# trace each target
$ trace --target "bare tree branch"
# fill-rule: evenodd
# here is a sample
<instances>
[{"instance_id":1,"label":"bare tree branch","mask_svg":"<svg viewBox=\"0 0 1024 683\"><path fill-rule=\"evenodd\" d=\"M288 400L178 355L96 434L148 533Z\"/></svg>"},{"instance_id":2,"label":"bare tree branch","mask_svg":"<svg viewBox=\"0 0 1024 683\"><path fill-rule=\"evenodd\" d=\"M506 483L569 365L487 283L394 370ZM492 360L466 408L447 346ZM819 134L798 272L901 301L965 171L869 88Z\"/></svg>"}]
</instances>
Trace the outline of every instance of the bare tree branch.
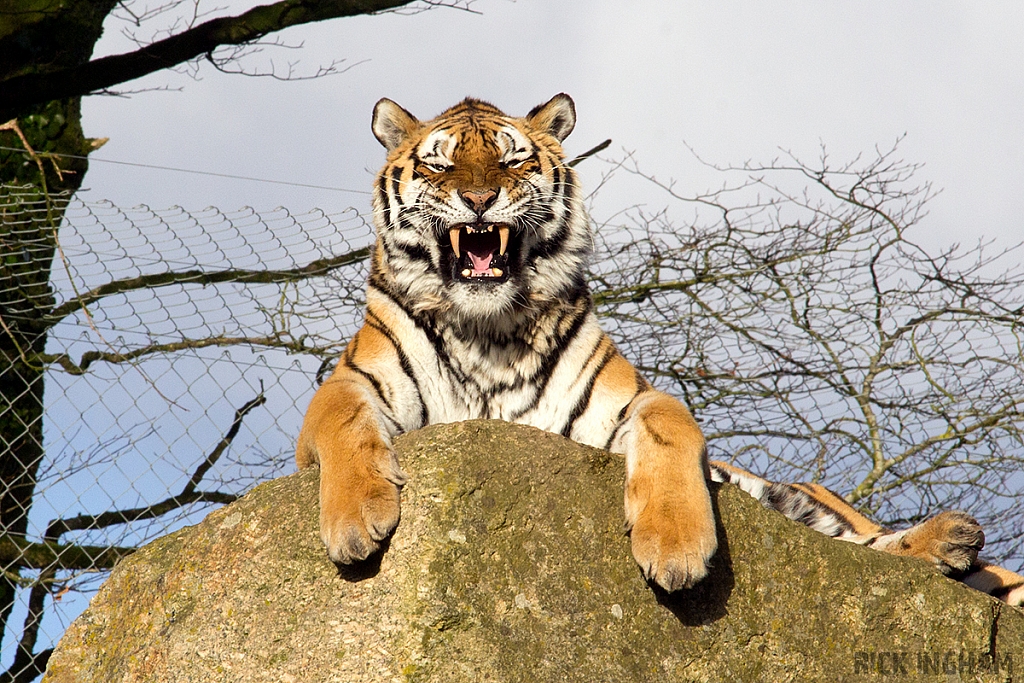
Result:
<instances>
[{"instance_id":1,"label":"bare tree branch","mask_svg":"<svg viewBox=\"0 0 1024 683\"><path fill-rule=\"evenodd\" d=\"M15 535L2 535L0 539L0 565L7 569L15 566L23 568L44 570L51 569L73 570L106 569L112 568L119 559L135 551L135 547L99 546L72 544L61 544L49 541L31 542Z\"/></svg>"},{"instance_id":2,"label":"bare tree branch","mask_svg":"<svg viewBox=\"0 0 1024 683\"><path fill-rule=\"evenodd\" d=\"M234 337L220 336L197 339L187 339L176 342L149 345L126 352L111 352L89 351L83 353L77 365L67 354L38 354L34 358L37 363L60 365L67 373L74 375L83 375L94 362L121 363L136 361L147 356L213 347L226 347L255 346L282 349L292 353L306 353L316 355L327 353L334 350L323 349L307 346L302 339L288 339L283 333L269 336L259 337Z\"/></svg>"},{"instance_id":3,"label":"bare tree branch","mask_svg":"<svg viewBox=\"0 0 1024 683\"><path fill-rule=\"evenodd\" d=\"M261 392L257 397L249 401L237 410L229 430L217 445L196 468L180 492L159 502L142 507L104 512L96 515L85 514L65 519L58 519L51 521L47 528L46 537L57 538L71 531L103 528L115 525L136 522L160 517L171 511L196 502L226 504L238 499L239 495L219 492L204 492L195 490L202 479L218 460L237 435L243 419L251 410L266 403L265 395Z\"/></svg>"},{"instance_id":4,"label":"bare tree branch","mask_svg":"<svg viewBox=\"0 0 1024 683\"><path fill-rule=\"evenodd\" d=\"M0 675L0 683L31 683L45 672L46 665L53 652L53 648L49 648L37 653L33 653L20 649L15 659L6 672Z\"/></svg>"},{"instance_id":5,"label":"bare tree branch","mask_svg":"<svg viewBox=\"0 0 1024 683\"><path fill-rule=\"evenodd\" d=\"M599 314L620 347L658 386L683 398L701 421L713 457L732 460L776 480L814 480L847 494L847 499L885 524L897 526L943 509L965 509L992 531L988 549L1002 561L1024 557L1004 530L1021 529L1024 494L1024 275L1020 247L991 251L984 245L930 252L912 241L934 191L912 180L917 167L898 160L894 149L836 166L824 155L811 165L789 155L775 163L718 169L729 179L718 190L684 195L674 183L646 175L630 156L608 165L666 193L670 202L685 202L688 223L676 224L669 210L634 207L599 225L592 281Z\"/></svg>"},{"instance_id":6,"label":"bare tree branch","mask_svg":"<svg viewBox=\"0 0 1024 683\"><path fill-rule=\"evenodd\" d=\"M187 495L193 493L206 474L213 466L236 437L245 416L256 407L264 405L266 401L261 382L261 394L246 403L236 411L234 419L228 431L215 448L209 453L205 459L194 471L189 481L183 488L180 495Z\"/></svg>"},{"instance_id":7,"label":"bare tree branch","mask_svg":"<svg viewBox=\"0 0 1024 683\"><path fill-rule=\"evenodd\" d=\"M8 670L0 675L0 681L32 680L44 670L52 649L34 653L39 631L45 611L47 598L51 596L58 571L89 571L110 569L123 557L135 551L132 547L59 544L60 537L69 531L93 529L156 518L190 503L201 502L225 504L237 499L237 495L214 492L197 492L196 488L234 440L246 415L253 409L266 403L263 392L236 410L234 420L223 438L196 468L179 494L149 506L126 510L111 511L97 515L81 515L68 519L51 520L41 542L32 542L22 537L11 534L0 535L0 568L23 583L17 569L35 569L41 572L30 588L26 615L14 660Z\"/></svg>"},{"instance_id":8,"label":"bare tree branch","mask_svg":"<svg viewBox=\"0 0 1024 683\"><path fill-rule=\"evenodd\" d=\"M271 4L256 7L239 15L212 19L132 52L93 60L81 65L45 73L36 73L16 76L0 83L0 122L16 116L27 107L54 100L84 95L106 89L179 64L209 53L224 45L242 45L289 27L341 17L369 14L410 4L411 0L283 0Z\"/></svg>"},{"instance_id":9,"label":"bare tree branch","mask_svg":"<svg viewBox=\"0 0 1024 683\"><path fill-rule=\"evenodd\" d=\"M217 492L197 492L173 495L159 502L141 507L110 511L94 515L84 514L65 519L55 520L49 527L53 532L63 534L71 531L95 529L153 519L190 504L203 503L228 504L238 499L239 495Z\"/></svg>"},{"instance_id":10,"label":"bare tree branch","mask_svg":"<svg viewBox=\"0 0 1024 683\"><path fill-rule=\"evenodd\" d=\"M590 149L580 154L566 164L569 166L574 167L586 159L599 153L611 145L612 141L611 139L607 139Z\"/></svg>"},{"instance_id":11,"label":"bare tree branch","mask_svg":"<svg viewBox=\"0 0 1024 683\"><path fill-rule=\"evenodd\" d=\"M325 274L334 269L362 261L368 257L370 249L366 247L340 255L317 260L298 268L282 270L241 270L233 269L218 271L193 270L153 274L113 281L97 287L54 308L46 317L52 324L80 310L105 297L140 289L148 289L175 284L192 284L209 285L227 283L276 283L296 281Z\"/></svg>"}]
</instances>

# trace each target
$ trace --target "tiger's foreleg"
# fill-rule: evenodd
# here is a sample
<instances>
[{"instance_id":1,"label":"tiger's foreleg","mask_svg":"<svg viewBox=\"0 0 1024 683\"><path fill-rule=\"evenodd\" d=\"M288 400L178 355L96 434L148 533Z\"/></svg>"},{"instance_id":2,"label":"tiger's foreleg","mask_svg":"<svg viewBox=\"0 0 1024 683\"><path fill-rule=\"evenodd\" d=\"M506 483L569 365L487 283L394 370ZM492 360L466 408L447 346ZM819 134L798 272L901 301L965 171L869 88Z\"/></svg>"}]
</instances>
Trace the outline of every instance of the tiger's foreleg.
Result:
<instances>
[{"instance_id":1,"label":"tiger's foreleg","mask_svg":"<svg viewBox=\"0 0 1024 683\"><path fill-rule=\"evenodd\" d=\"M348 353L335 372L316 392L308 409L297 443L297 463L300 468L320 465L320 523L321 537L333 561L346 564L362 560L377 550L398 524L400 513L400 489L406 480L394 452L379 401L378 391L366 376L345 365L352 355Z\"/></svg>"},{"instance_id":2,"label":"tiger's foreleg","mask_svg":"<svg viewBox=\"0 0 1024 683\"><path fill-rule=\"evenodd\" d=\"M629 405L610 450L625 454L626 466L625 499L626 527L630 534L633 555L647 578L669 592L692 586L707 575L709 561L717 549L716 525L706 481L707 465L703 435L687 409L677 400L661 392L647 390L637 395Z\"/></svg>"}]
</instances>

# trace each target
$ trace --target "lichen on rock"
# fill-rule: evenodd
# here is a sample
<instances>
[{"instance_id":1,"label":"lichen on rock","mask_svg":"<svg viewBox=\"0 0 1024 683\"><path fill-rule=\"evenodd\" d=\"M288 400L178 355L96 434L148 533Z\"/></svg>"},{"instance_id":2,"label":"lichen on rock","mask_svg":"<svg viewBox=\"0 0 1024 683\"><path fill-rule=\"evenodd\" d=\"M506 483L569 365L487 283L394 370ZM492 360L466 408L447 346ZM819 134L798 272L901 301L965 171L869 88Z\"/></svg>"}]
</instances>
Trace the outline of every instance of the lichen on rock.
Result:
<instances>
[{"instance_id":1,"label":"lichen on rock","mask_svg":"<svg viewBox=\"0 0 1024 683\"><path fill-rule=\"evenodd\" d=\"M215 511L200 524L155 541L120 564L85 613L70 628L51 659L44 682L179 681L789 681L947 680L956 671L953 680L1010 681L1024 670L1024 614L942 576L917 560L895 557L823 537L765 509L734 487L713 487L720 546L710 575L694 589L669 595L647 585L632 560L622 525L623 466L619 458L531 428L489 420L428 427L395 440L410 481L403 491L403 518L385 553L366 566L340 570L327 559L317 533L317 472L305 471L261 485L235 503Z\"/></svg>"}]
</instances>

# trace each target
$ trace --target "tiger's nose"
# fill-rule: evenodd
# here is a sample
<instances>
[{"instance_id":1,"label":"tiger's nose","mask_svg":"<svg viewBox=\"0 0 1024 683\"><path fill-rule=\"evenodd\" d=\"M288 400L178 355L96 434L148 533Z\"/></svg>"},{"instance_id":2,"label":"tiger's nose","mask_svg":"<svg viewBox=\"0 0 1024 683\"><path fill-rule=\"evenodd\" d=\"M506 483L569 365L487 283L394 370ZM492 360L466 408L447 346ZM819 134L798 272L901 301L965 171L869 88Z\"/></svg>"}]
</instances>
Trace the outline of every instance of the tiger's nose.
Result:
<instances>
[{"instance_id":1,"label":"tiger's nose","mask_svg":"<svg viewBox=\"0 0 1024 683\"><path fill-rule=\"evenodd\" d=\"M493 205L498 195L495 191L489 189L480 192L470 191L462 191L461 197L465 204L475 212L480 215Z\"/></svg>"}]
</instances>

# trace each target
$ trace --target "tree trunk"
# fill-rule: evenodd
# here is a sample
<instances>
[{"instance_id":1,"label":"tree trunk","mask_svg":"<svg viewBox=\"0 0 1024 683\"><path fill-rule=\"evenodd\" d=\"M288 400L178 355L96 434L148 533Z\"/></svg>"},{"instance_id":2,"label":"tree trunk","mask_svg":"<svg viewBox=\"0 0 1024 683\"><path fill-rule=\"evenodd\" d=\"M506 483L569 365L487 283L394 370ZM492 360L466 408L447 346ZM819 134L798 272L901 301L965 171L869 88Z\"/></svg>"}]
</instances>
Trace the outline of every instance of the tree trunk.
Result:
<instances>
[{"instance_id":1,"label":"tree trunk","mask_svg":"<svg viewBox=\"0 0 1024 683\"><path fill-rule=\"evenodd\" d=\"M80 188L88 165L85 160L34 155L23 149L26 143L38 154L52 153L85 156L93 147L83 134L79 98L51 102L22 113L15 121L18 129L0 131L0 146L24 151L0 150L0 369L0 533L23 537L28 529L28 515L36 490L36 477L43 455L44 366L36 359L45 350L48 328L54 323L46 315L55 304L49 281L57 243L57 234L67 197ZM114 2L16 0L4 3L0 26L0 82L21 74L42 73L87 62ZM14 665L3 677L9 680L32 679L39 664L32 653L37 625L26 624ZM0 635L8 635L9 620L19 586L20 567L5 567L0 580ZM29 601L42 602L46 588L37 585Z\"/></svg>"},{"instance_id":2,"label":"tree trunk","mask_svg":"<svg viewBox=\"0 0 1024 683\"><path fill-rule=\"evenodd\" d=\"M36 358L44 352L54 299L49 280L56 249L56 230L60 223L67 196L79 188L86 168L84 160L33 159L30 155L5 151L0 159L0 205L0 376L0 535L25 536L29 512L36 489L36 476L43 454L44 367ZM81 130L79 100L50 103L38 113L19 119L19 126L35 151L84 155L89 149ZM6 568L0 583L0 632L5 632L18 586L19 567ZM0 137L4 147L21 146L21 139L11 130Z\"/></svg>"}]
</instances>

